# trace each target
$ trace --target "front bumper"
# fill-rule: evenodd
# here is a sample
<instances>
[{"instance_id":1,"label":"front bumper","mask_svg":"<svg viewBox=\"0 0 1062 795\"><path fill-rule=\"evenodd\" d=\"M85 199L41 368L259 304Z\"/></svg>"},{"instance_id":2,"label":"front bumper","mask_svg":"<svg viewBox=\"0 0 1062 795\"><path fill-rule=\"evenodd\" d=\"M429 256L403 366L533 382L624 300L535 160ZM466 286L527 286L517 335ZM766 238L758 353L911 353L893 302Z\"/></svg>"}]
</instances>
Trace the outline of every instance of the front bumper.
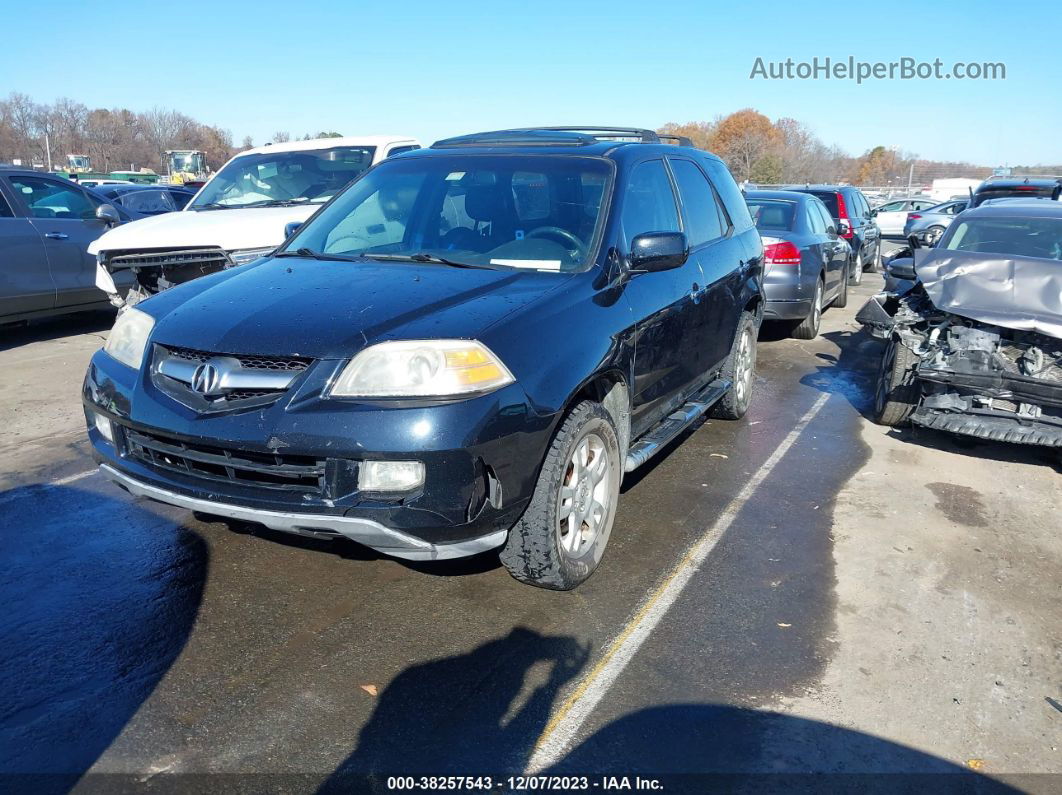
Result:
<instances>
[{"instance_id":1,"label":"front bumper","mask_svg":"<svg viewBox=\"0 0 1062 795\"><path fill-rule=\"evenodd\" d=\"M99 470L101 474L133 495L180 507L236 520L257 523L274 530L318 538L340 535L388 555L409 560L421 561L459 558L487 551L503 544L507 534L505 530L498 530L486 535L451 543L434 544L367 518L264 510L201 499L171 491L140 481L107 464L101 464Z\"/></svg>"},{"instance_id":2,"label":"front bumper","mask_svg":"<svg viewBox=\"0 0 1062 795\"><path fill-rule=\"evenodd\" d=\"M136 495L207 513L258 523L277 530L319 537L344 536L389 555L421 561L471 555L500 545L530 499L557 417L536 413L518 384L469 400L387 406L321 398L319 383L327 383L337 363L321 360L275 404L230 413L199 414L157 389L149 375L121 365L101 351L94 356L87 373L82 395L94 456L104 475ZM358 490L360 466L367 460L417 460L425 466L424 484L406 493L369 493ZM104 437L94 423L98 415L110 420L112 440ZM296 486L282 480L297 470ZM156 445L156 453L145 455L145 446Z\"/></svg>"}]
</instances>

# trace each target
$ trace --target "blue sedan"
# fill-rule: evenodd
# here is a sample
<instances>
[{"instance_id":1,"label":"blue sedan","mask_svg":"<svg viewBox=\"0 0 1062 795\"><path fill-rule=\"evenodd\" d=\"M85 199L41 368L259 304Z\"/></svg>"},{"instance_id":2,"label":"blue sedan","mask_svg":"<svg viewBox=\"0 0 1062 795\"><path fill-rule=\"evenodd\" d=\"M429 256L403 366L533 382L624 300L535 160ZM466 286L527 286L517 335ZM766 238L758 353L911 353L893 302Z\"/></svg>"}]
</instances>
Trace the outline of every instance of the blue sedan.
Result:
<instances>
[{"instance_id":1,"label":"blue sedan","mask_svg":"<svg viewBox=\"0 0 1062 795\"><path fill-rule=\"evenodd\" d=\"M849 279L856 283L863 273L854 269L850 246L839 234L834 222L823 202L811 194L788 191L751 191L746 193L746 201L764 244L764 263L765 319L787 321L793 324L792 336L803 339L814 339L818 334L822 311L829 306L846 307Z\"/></svg>"}]
</instances>

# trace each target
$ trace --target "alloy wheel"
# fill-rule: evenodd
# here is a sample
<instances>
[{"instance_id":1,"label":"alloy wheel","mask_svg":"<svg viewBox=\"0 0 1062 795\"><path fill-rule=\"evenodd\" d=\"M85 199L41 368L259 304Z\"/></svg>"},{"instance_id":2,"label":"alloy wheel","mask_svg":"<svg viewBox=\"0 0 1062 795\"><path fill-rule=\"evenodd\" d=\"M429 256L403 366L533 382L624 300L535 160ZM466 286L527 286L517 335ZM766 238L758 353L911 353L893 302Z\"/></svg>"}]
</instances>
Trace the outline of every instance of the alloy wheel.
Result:
<instances>
[{"instance_id":1,"label":"alloy wheel","mask_svg":"<svg viewBox=\"0 0 1062 795\"><path fill-rule=\"evenodd\" d=\"M589 433L577 442L567 465L559 491L557 516L558 520L557 532L560 550L569 558L577 558L592 547L608 518L612 496L610 491L609 474L610 465L609 456L604 440L597 433Z\"/></svg>"}]
</instances>

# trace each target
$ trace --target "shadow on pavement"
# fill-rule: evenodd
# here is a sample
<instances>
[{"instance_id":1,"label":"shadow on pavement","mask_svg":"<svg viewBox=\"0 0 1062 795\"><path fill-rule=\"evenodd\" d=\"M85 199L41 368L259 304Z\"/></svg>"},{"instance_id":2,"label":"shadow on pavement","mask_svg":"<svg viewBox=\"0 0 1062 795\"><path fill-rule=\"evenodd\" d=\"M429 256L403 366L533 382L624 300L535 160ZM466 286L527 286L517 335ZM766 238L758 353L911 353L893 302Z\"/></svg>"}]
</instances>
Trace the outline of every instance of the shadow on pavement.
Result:
<instances>
[{"instance_id":1,"label":"shadow on pavement","mask_svg":"<svg viewBox=\"0 0 1062 795\"><path fill-rule=\"evenodd\" d=\"M866 734L809 719L722 705L679 704L642 709L604 726L542 773L547 775L664 777L668 792L816 791L1015 792L1009 786L934 756ZM361 731L356 749L321 787L320 792L389 792L387 776L493 775L494 779L523 772L562 687L575 678L588 663L588 650L571 637L545 635L518 627L506 636L480 646L468 653L406 668L380 695L375 711Z\"/></svg>"},{"instance_id":2,"label":"shadow on pavement","mask_svg":"<svg viewBox=\"0 0 1062 795\"><path fill-rule=\"evenodd\" d=\"M101 334L110 330L115 320L115 309L103 309L70 314L47 319L0 325L0 351L16 348L25 344L84 334ZM101 346L104 338L100 336Z\"/></svg>"},{"instance_id":3,"label":"shadow on pavement","mask_svg":"<svg viewBox=\"0 0 1062 795\"><path fill-rule=\"evenodd\" d=\"M209 565L206 543L196 534L168 524L130 502L68 487L27 487L4 492L0 506L5 539L0 554L0 602L5 608L0 620L0 782L10 774L44 775L39 779L21 779L19 791L66 791L98 760L140 708L184 647L198 612Z\"/></svg>"}]
</instances>

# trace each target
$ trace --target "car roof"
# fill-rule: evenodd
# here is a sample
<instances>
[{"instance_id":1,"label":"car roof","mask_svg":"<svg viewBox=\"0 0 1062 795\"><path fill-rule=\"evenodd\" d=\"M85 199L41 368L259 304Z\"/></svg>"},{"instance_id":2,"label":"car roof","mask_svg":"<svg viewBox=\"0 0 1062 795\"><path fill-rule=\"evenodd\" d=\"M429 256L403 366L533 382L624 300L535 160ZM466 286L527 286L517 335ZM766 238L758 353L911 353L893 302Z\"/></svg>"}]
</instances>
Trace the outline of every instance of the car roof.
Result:
<instances>
[{"instance_id":1,"label":"car roof","mask_svg":"<svg viewBox=\"0 0 1062 795\"><path fill-rule=\"evenodd\" d=\"M717 159L712 153L692 147L688 139L636 128L609 128L599 127L553 128L544 127L480 132L436 141L430 147L403 154L403 158L463 154L532 154L605 157L612 158L624 153L655 154L669 154L682 153ZM664 143L672 139L677 143Z\"/></svg>"},{"instance_id":2,"label":"car roof","mask_svg":"<svg viewBox=\"0 0 1062 795\"><path fill-rule=\"evenodd\" d=\"M1012 178L994 178L981 183L974 192L976 193L999 189L1016 188L1022 186L1031 186L1047 188L1053 188L1062 183L1062 178L1051 178L1016 177Z\"/></svg>"},{"instance_id":3,"label":"car roof","mask_svg":"<svg viewBox=\"0 0 1062 795\"><path fill-rule=\"evenodd\" d=\"M418 139L406 136L372 135L368 136L351 136L313 139L308 141L292 141L281 143L268 144L250 149L237 153L236 157L255 154L285 152L311 151L339 147L374 147L378 148L390 145L419 145Z\"/></svg>"},{"instance_id":4,"label":"car roof","mask_svg":"<svg viewBox=\"0 0 1062 795\"><path fill-rule=\"evenodd\" d=\"M1032 199L1022 198L998 202L990 201L975 208L965 210L959 215L963 218L1000 217L1062 218L1062 202L1042 199Z\"/></svg>"},{"instance_id":5,"label":"car roof","mask_svg":"<svg viewBox=\"0 0 1062 795\"><path fill-rule=\"evenodd\" d=\"M795 185L783 187L783 190L797 192L809 192L813 191L836 192L847 190L854 191L859 191L855 186L830 184L807 184L805 185Z\"/></svg>"},{"instance_id":6,"label":"car roof","mask_svg":"<svg viewBox=\"0 0 1062 795\"><path fill-rule=\"evenodd\" d=\"M804 202L815 198L804 192L785 190L754 190L745 192L745 197L750 198L771 199Z\"/></svg>"}]
</instances>

